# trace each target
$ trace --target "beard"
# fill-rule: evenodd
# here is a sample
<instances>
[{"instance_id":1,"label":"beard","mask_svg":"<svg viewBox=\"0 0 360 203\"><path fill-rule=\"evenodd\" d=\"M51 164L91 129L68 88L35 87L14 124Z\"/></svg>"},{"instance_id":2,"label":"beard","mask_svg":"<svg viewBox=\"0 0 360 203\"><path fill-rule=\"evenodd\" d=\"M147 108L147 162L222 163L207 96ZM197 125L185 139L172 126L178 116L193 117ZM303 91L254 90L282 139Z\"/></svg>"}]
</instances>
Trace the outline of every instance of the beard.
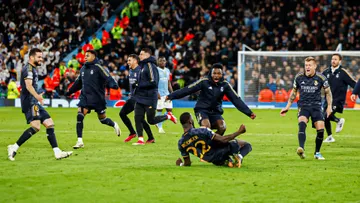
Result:
<instances>
[{"instance_id":1,"label":"beard","mask_svg":"<svg viewBox=\"0 0 360 203\"><path fill-rule=\"evenodd\" d=\"M42 64L38 61L34 61L34 65L36 66L40 66Z\"/></svg>"}]
</instances>

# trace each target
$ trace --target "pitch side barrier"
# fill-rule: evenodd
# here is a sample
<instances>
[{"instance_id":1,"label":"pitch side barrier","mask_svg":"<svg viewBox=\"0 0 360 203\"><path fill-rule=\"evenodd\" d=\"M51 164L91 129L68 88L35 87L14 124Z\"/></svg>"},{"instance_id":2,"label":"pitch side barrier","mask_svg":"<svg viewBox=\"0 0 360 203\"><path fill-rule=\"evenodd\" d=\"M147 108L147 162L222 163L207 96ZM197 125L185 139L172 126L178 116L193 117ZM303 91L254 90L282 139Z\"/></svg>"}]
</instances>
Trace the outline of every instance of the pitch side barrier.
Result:
<instances>
[{"instance_id":1,"label":"pitch side barrier","mask_svg":"<svg viewBox=\"0 0 360 203\"><path fill-rule=\"evenodd\" d=\"M44 99L44 107L61 108L76 108L79 101L78 99L68 100L70 99ZM246 102L249 108L256 109L280 109L285 107L287 103L281 103L271 102L267 103L259 102ZM21 103L20 99L0 99L0 107L6 107L4 106L13 107L21 107ZM174 100L173 103L174 108L193 108L196 102L194 101L178 100ZM107 100L107 107L121 108L125 104L126 100ZM345 108L351 110L360 110L360 99L357 99L356 103L354 108ZM231 102L223 102L223 108L235 108ZM295 102L290 108L297 108L297 104Z\"/></svg>"}]
</instances>

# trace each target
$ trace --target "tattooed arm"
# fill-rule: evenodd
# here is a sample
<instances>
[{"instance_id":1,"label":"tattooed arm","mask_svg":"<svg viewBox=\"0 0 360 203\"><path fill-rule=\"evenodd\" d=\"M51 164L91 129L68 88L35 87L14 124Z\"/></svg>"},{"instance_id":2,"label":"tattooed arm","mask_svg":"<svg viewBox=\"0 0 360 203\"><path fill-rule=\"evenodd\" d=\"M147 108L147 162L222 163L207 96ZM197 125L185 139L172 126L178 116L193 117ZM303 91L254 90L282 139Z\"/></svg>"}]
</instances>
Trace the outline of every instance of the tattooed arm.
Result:
<instances>
[{"instance_id":1,"label":"tattooed arm","mask_svg":"<svg viewBox=\"0 0 360 203\"><path fill-rule=\"evenodd\" d=\"M327 101L328 106L327 104L326 114L327 112L327 117L329 117L332 112L332 95L330 87L326 87L328 88L324 88L325 92L325 96Z\"/></svg>"},{"instance_id":2,"label":"tattooed arm","mask_svg":"<svg viewBox=\"0 0 360 203\"><path fill-rule=\"evenodd\" d=\"M281 110L280 115L285 116L286 112L287 112L294 101L296 97L297 93L297 88L293 88L291 93L287 104L285 108Z\"/></svg>"}]
</instances>

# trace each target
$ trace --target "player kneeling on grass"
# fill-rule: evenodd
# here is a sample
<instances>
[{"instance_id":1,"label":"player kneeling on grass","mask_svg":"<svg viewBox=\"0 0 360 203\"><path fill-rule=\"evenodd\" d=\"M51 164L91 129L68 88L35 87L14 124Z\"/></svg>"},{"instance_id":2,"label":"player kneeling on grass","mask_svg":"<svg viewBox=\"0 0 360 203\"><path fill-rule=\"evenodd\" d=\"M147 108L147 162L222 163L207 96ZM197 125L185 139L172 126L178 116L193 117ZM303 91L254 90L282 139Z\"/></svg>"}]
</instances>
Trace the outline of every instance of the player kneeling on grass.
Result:
<instances>
[{"instance_id":1,"label":"player kneeling on grass","mask_svg":"<svg viewBox=\"0 0 360 203\"><path fill-rule=\"evenodd\" d=\"M298 120L299 130L298 134L299 146L297 150L297 154L303 159L305 158L304 147L305 142L306 138L306 127L310 116L317 131L316 144L314 156L315 159L324 160L325 158L321 155L320 150L323 141L324 135L324 118L321 106L321 88L324 88L326 96L327 103L329 104L326 110L326 116L331 115L332 111L332 96L330 88L327 80L325 76L319 73L316 73L316 60L312 57L307 57L305 60L305 73L302 72L296 75L294 80L293 89L287 104L285 108L281 110L280 115L284 116L289 109L291 105L296 97L297 91L301 92L300 93L300 98L298 102Z\"/></svg>"},{"instance_id":2,"label":"player kneeling on grass","mask_svg":"<svg viewBox=\"0 0 360 203\"><path fill-rule=\"evenodd\" d=\"M183 128L184 129L184 133L178 143L178 147L184 160L184 164L180 158L176 161L176 165L181 166L190 166L191 164L189 153L190 153L198 157L203 161L212 163L215 165L224 165L228 162L228 167L233 167L233 165L231 157L233 157L235 161L235 166L240 168L244 157L252 150L251 144L241 140L234 139L241 134L246 132L245 126L241 125L239 129L232 134L226 136L222 136L213 132L208 128L203 127L199 128L194 128L194 121L190 113L186 112L180 116L180 120Z\"/></svg>"},{"instance_id":3,"label":"player kneeling on grass","mask_svg":"<svg viewBox=\"0 0 360 203\"><path fill-rule=\"evenodd\" d=\"M54 123L52 119L46 110L42 107L43 103L42 93L38 95L37 90L38 74L36 68L43 61L41 49L34 48L30 50L29 57L29 62L22 68L21 75L21 86L23 87L21 91L21 103L22 111L25 115L27 122L31 127L24 131L16 143L8 146L8 156L9 160L14 161L18 148L28 140L33 135L37 133L40 129L42 123L46 128L47 139L52 147L54 152L55 158L58 159L66 158L72 154L72 152L61 151L58 146L54 131Z\"/></svg>"}]
</instances>

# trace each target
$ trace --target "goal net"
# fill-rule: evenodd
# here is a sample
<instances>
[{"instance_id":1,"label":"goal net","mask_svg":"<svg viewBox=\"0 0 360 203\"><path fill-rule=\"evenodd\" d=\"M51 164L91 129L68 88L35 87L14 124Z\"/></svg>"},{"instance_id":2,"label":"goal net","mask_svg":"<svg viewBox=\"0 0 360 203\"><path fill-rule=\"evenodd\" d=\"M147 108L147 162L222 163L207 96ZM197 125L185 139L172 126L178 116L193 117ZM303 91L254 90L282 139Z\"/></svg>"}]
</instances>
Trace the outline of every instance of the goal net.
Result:
<instances>
[{"instance_id":1,"label":"goal net","mask_svg":"<svg viewBox=\"0 0 360 203\"><path fill-rule=\"evenodd\" d=\"M295 75L304 69L304 59L309 56L315 57L317 62L317 72L322 72L331 65L332 54L336 53L341 54L343 58L341 64L357 81L360 77L360 51L342 51L338 52L334 51L310 51L306 52L290 51L285 52L277 51L240 51L238 54L238 78L237 82L238 92L245 102L252 104L259 104L259 102L271 102L276 103L287 102L288 96L292 88L292 85Z\"/></svg>"}]
</instances>

